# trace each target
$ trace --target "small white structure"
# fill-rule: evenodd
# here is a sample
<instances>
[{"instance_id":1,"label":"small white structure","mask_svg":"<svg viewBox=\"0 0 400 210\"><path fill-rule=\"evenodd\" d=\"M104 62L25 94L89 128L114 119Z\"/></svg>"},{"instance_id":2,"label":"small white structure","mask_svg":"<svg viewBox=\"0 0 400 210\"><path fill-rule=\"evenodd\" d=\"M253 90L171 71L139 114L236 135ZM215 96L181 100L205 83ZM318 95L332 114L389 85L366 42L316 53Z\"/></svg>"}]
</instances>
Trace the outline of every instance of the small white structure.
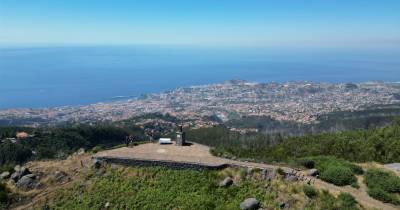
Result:
<instances>
[{"instance_id":1,"label":"small white structure","mask_svg":"<svg viewBox=\"0 0 400 210\"><path fill-rule=\"evenodd\" d=\"M159 140L159 144L172 144L171 138L160 138Z\"/></svg>"}]
</instances>

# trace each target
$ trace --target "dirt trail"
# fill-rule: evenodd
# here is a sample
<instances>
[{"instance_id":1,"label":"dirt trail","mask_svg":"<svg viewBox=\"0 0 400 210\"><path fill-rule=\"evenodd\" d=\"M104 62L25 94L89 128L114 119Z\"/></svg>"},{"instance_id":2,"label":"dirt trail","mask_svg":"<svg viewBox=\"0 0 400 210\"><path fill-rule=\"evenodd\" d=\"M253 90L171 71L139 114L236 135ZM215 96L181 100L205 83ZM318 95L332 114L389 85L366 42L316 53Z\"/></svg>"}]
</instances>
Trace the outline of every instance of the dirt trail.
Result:
<instances>
[{"instance_id":1,"label":"dirt trail","mask_svg":"<svg viewBox=\"0 0 400 210\"><path fill-rule=\"evenodd\" d=\"M384 210L399 210L400 208L398 208L393 205L387 204L380 201L374 199L369 196L366 191L361 190L353 188L349 186L341 187L336 186L320 180L316 180L314 184L313 184L316 188L329 190L330 192L334 194L338 194L341 192L345 192L349 193L360 203L365 207L370 208L372 208Z\"/></svg>"},{"instance_id":2,"label":"dirt trail","mask_svg":"<svg viewBox=\"0 0 400 210\"><path fill-rule=\"evenodd\" d=\"M323 189L328 190L330 193L338 195L341 192L345 192L350 194L360 203L365 207L374 209L385 210L399 210L400 208L393 205L384 203L380 201L374 199L369 196L366 191L366 186L361 182L359 190L349 186L341 187L328 183L310 176L308 176L304 173L298 172L308 179L312 179L312 185L318 189ZM272 165L259 163L248 162L234 161L232 160L228 162L233 166L246 167L257 168L264 169L262 168L271 169L275 169L279 167L283 169L284 171L289 172L295 170L287 167L281 167L276 165Z\"/></svg>"}]
</instances>

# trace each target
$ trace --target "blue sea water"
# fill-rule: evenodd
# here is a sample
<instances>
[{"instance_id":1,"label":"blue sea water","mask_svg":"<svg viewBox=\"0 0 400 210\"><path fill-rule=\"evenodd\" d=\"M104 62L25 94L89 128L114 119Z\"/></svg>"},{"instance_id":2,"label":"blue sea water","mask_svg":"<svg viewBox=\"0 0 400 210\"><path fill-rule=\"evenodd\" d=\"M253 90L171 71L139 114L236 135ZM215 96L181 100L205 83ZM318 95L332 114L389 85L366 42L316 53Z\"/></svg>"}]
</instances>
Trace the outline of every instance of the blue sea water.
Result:
<instances>
[{"instance_id":1,"label":"blue sea water","mask_svg":"<svg viewBox=\"0 0 400 210\"><path fill-rule=\"evenodd\" d=\"M134 46L72 46L68 47L0 47L0 109L30 107L28 108L49 107L68 105L81 105L111 100L123 97L133 97L145 93L154 93L172 89L177 87L213 83L234 79L264 82L304 81L335 82L392 81L400 81L400 51L392 50L375 50L367 51L278 49L215 48Z\"/></svg>"}]
</instances>

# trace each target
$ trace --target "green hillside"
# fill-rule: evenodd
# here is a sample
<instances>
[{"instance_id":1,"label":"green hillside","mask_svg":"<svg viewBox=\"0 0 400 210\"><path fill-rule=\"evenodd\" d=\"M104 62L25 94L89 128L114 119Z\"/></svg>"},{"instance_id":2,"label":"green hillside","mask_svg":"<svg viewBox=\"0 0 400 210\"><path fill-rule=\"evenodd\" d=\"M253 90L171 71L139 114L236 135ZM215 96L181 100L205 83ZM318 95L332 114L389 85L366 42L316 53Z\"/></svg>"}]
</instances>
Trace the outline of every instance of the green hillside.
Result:
<instances>
[{"instance_id":1,"label":"green hillside","mask_svg":"<svg viewBox=\"0 0 400 210\"><path fill-rule=\"evenodd\" d=\"M117 170L106 167L103 171L87 174L86 178L91 180L81 183L77 183L73 187L64 189L47 198L47 202L35 205L38 210L44 207L52 209L104 209L106 205L111 209L135 209L142 210L165 209L193 210L222 209L228 210L239 209L240 202L249 197L254 197L259 200L263 208L272 209L280 209L284 204L291 209L322 209L326 210L335 209L361 209L350 195L342 194L337 198L326 192L319 192L309 186L303 189L303 185L299 183L288 183L278 179L271 181L261 179L259 172L254 172L252 176L246 178L243 171L236 169L228 169L221 171L206 171L176 170L161 168L125 168L121 167ZM229 187L219 187L217 183L227 176L234 177L234 184Z\"/></svg>"}]
</instances>

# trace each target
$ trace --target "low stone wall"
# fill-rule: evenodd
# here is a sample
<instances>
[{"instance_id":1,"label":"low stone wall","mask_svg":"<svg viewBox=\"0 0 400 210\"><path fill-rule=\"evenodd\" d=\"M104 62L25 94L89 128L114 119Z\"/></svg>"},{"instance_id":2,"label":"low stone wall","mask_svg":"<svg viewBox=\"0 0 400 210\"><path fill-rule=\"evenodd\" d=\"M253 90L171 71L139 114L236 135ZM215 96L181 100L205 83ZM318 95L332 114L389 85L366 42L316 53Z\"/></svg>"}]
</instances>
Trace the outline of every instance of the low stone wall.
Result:
<instances>
[{"instance_id":1,"label":"low stone wall","mask_svg":"<svg viewBox=\"0 0 400 210\"><path fill-rule=\"evenodd\" d=\"M103 162L116 164L128 166L137 166L141 167L158 166L176 169L183 169L202 170L206 169L213 170L217 170L225 168L229 166L228 164L214 165L208 165L195 163L185 162L166 161L154 160L133 159L131 158L120 158L101 156L103 157L93 157L93 159L96 159Z\"/></svg>"}]
</instances>

